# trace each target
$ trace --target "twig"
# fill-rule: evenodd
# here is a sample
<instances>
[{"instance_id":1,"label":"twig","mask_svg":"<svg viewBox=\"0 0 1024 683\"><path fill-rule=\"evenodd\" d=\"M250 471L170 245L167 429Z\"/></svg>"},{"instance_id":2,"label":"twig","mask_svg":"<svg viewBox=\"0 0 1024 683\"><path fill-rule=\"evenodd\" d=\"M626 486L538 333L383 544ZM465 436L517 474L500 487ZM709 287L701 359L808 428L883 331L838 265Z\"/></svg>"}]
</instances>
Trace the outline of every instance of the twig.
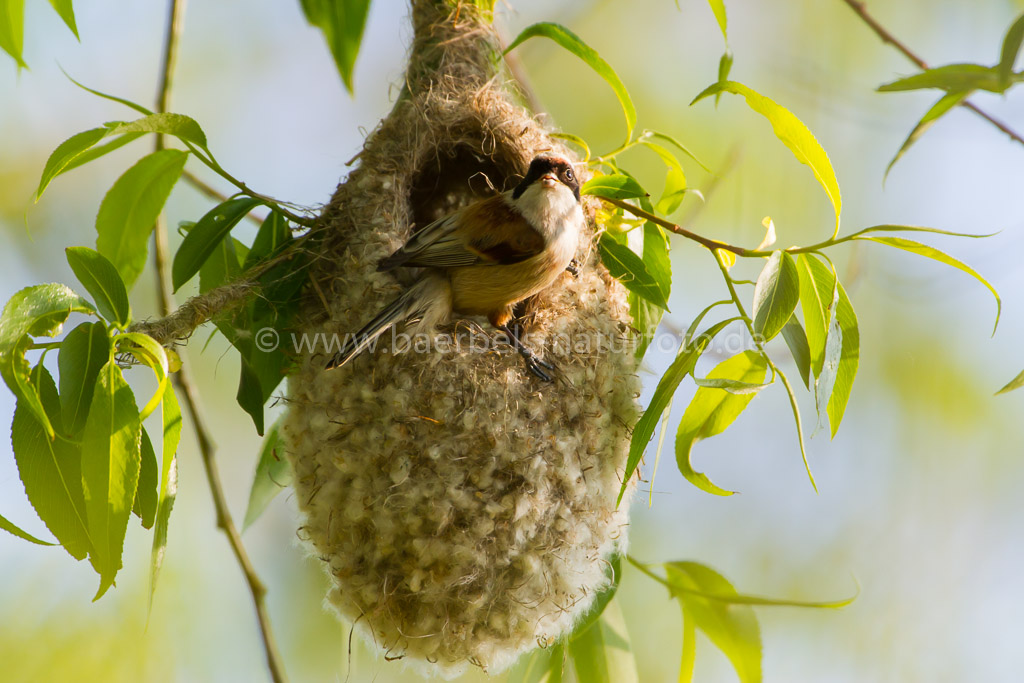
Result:
<instances>
[{"instance_id":1,"label":"twig","mask_svg":"<svg viewBox=\"0 0 1024 683\"><path fill-rule=\"evenodd\" d=\"M215 447L199 407L198 395L190 376L188 365L183 358L182 368L174 375L175 386L182 395L194 428L216 511L218 527L224 531L248 585L256 611L271 678L276 683L284 683L286 679L282 663L271 628L265 602L266 589L258 577L246 552L228 507L215 460ZM178 42L183 28L186 0L171 0L162 67L162 75L157 100L157 113L166 111L169 98ZM162 315L166 317L171 314L173 295L169 280L170 276L166 222L161 214L155 227L155 244L154 257L157 273L159 302ZM162 136L157 135L156 148L161 149L163 145Z\"/></svg>"},{"instance_id":2,"label":"twig","mask_svg":"<svg viewBox=\"0 0 1024 683\"><path fill-rule=\"evenodd\" d=\"M227 201L229 197L216 189L188 170L182 171L182 178L202 194L208 198L221 203ZM244 217L260 225L264 219L251 212Z\"/></svg>"},{"instance_id":3,"label":"twig","mask_svg":"<svg viewBox=\"0 0 1024 683\"><path fill-rule=\"evenodd\" d=\"M922 70L926 70L930 67L925 61L885 28L867 11L866 4L861 0L843 0L883 42L891 45ZM968 100L963 100L959 106L965 107L990 123L1013 140L1024 145L1024 138L1004 123L984 111Z\"/></svg>"}]
</instances>

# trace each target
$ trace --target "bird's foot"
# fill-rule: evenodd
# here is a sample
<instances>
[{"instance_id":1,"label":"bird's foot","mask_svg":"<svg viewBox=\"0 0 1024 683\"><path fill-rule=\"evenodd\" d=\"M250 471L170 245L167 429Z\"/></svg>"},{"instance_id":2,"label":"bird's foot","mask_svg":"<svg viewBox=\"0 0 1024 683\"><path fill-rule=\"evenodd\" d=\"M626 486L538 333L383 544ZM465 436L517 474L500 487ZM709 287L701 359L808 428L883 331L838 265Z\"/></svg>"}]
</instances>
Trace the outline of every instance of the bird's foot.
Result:
<instances>
[{"instance_id":1,"label":"bird's foot","mask_svg":"<svg viewBox=\"0 0 1024 683\"><path fill-rule=\"evenodd\" d=\"M574 278L578 278L579 276L581 266L579 262L575 258L567 265L566 269Z\"/></svg>"},{"instance_id":2,"label":"bird's foot","mask_svg":"<svg viewBox=\"0 0 1024 683\"><path fill-rule=\"evenodd\" d=\"M551 364L539 358L528 348L524 346L520 349L520 353L524 360L526 366L530 373L542 380L546 382L551 382L554 378L544 370L555 372L555 367Z\"/></svg>"}]
</instances>

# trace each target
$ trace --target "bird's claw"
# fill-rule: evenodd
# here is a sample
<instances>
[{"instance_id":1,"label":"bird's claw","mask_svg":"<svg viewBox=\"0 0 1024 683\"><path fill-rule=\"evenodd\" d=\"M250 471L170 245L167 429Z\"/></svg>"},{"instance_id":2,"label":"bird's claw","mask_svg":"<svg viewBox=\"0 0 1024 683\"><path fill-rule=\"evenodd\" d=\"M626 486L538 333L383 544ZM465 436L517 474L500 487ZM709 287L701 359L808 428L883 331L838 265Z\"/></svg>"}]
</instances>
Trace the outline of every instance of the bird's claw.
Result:
<instances>
[{"instance_id":1,"label":"bird's claw","mask_svg":"<svg viewBox=\"0 0 1024 683\"><path fill-rule=\"evenodd\" d=\"M579 262L575 258L567 265L566 269L574 278L578 278L580 271L580 266Z\"/></svg>"},{"instance_id":2,"label":"bird's claw","mask_svg":"<svg viewBox=\"0 0 1024 683\"><path fill-rule=\"evenodd\" d=\"M545 382L550 382L554 379L545 370L552 371L556 370L553 365L532 355L523 355L527 369L535 376Z\"/></svg>"}]
</instances>

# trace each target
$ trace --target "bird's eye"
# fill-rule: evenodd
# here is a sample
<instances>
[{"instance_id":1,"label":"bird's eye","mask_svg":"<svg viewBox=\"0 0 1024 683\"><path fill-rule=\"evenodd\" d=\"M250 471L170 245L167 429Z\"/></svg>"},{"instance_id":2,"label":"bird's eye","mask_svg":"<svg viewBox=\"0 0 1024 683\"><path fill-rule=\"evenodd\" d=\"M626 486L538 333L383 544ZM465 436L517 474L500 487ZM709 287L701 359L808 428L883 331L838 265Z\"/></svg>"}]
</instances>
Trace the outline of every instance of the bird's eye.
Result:
<instances>
[{"instance_id":1,"label":"bird's eye","mask_svg":"<svg viewBox=\"0 0 1024 683\"><path fill-rule=\"evenodd\" d=\"M566 180L572 181L574 179L574 175L572 170L567 168L564 172L564 176Z\"/></svg>"}]
</instances>

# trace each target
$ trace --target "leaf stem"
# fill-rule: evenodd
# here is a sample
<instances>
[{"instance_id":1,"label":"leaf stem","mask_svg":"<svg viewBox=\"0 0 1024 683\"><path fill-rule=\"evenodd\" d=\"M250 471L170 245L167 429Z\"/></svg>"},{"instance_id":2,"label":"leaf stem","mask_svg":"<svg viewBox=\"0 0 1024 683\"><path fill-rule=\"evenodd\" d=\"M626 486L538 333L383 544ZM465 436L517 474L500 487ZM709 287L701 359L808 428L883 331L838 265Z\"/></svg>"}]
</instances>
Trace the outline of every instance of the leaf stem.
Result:
<instances>
[{"instance_id":1,"label":"leaf stem","mask_svg":"<svg viewBox=\"0 0 1024 683\"><path fill-rule=\"evenodd\" d=\"M221 203L227 201L229 197L216 189L188 170L182 171L182 178L202 194L208 198ZM250 211L245 217L258 224L262 223L263 219Z\"/></svg>"},{"instance_id":2,"label":"leaf stem","mask_svg":"<svg viewBox=\"0 0 1024 683\"><path fill-rule=\"evenodd\" d=\"M929 67L927 63L877 21L867 10L866 3L861 0L843 0L862 20L883 42L891 45L922 70L927 70ZM966 108L987 121L1016 142L1024 145L1024 138L1001 121L995 118L966 99L958 104Z\"/></svg>"},{"instance_id":3,"label":"leaf stem","mask_svg":"<svg viewBox=\"0 0 1024 683\"><path fill-rule=\"evenodd\" d=\"M255 608L271 678L276 683L284 683L286 677L270 624L265 601L266 588L260 580L248 556L229 511L215 459L215 447L199 406L198 393L190 375L188 362L182 356L182 366L174 376L174 384L182 395L194 427L204 467L216 510L217 526L224 531L238 563L244 574ZM168 105L179 40L183 29L186 0L170 0L168 21L157 102L157 112L166 112ZM167 317L172 311L173 294L170 284L169 251L165 218L161 213L154 230L155 245L154 258L156 269L159 303L162 315ZM162 136L156 135L156 149L161 149L163 145Z\"/></svg>"},{"instance_id":4,"label":"leaf stem","mask_svg":"<svg viewBox=\"0 0 1024 683\"><path fill-rule=\"evenodd\" d=\"M754 343L766 361L774 376L779 376L787 392L794 417L802 459L811 484L817 494L818 489L810 466L805 444L801 418L796 397L792 387L787 377L775 364L766 351L763 340L754 332L752 321L746 313L735 288L735 284L730 275L721 254L714 250L710 250L721 271L734 304L741 315L743 320Z\"/></svg>"}]
</instances>

